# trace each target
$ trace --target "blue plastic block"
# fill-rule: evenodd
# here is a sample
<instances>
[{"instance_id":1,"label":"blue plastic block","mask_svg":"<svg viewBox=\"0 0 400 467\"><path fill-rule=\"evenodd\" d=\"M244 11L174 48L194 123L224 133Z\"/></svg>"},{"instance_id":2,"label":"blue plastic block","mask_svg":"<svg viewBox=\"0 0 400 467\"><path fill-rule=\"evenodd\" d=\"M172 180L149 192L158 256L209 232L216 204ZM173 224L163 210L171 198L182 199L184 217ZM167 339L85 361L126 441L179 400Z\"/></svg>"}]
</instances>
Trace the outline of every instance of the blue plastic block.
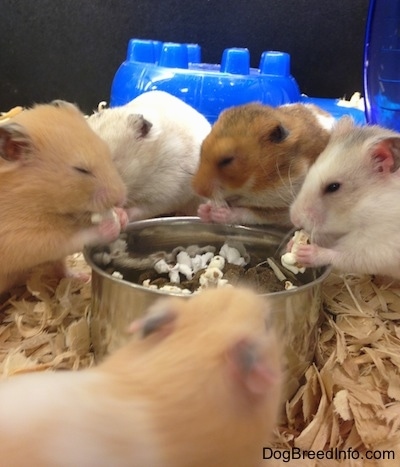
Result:
<instances>
[{"instance_id":1,"label":"blue plastic block","mask_svg":"<svg viewBox=\"0 0 400 467\"><path fill-rule=\"evenodd\" d=\"M110 103L111 107L124 105L142 93L153 90L163 90L183 100L201 113L212 123L217 119L221 111L226 108L251 102L260 102L264 104L274 106L303 101L305 97L301 95L298 84L290 72L290 55L284 52L274 51L264 51L260 57L259 68L250 68L250 51L245 48L229 48L224 50L220 64L201 63L201 45L135 39L130 39L128 46L127 58L117 70L112 85ZM347 109L338 108L336 113L347 114ZM330 102L331 106L336 104Z\"/></svg>"},{"instance_id":2,"label":"blue plastic block","mask_svg":"<svg viewBox=\"0 0 400 467\"><path fill-rule=\"evenodd\" d=\"M221 111L225 108L253 101L257 101L274 106L299 101L301 97L298 85L290 72L290 55L282 52L269 51L262 54L259 69L250 68L250 54L247 48L231 48L224 50L220 65L201 63L201 47L197 44L165 43L149 40L130 39L128 46L127 58L116 73L113 81L111 93L111 106L123 105L144 92L151 90L163 90L180 98L205 115L211 122L215 121Z\"/></svg>"}]
</instances>

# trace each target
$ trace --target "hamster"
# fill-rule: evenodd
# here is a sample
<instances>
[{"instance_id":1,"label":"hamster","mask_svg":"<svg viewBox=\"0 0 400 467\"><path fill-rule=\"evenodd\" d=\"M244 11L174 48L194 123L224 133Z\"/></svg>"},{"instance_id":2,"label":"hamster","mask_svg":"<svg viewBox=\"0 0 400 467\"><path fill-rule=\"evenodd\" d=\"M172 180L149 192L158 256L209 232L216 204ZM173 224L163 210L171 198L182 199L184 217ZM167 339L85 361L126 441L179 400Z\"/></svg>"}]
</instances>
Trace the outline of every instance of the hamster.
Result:
<instances>
[{"instance_id":1,"label":"hamster","mask_svg":"<svg viewBox=\"0 0 400 467\"><path fill-rule=\"evenodd\" d=\"M256 103L251 103L230 108L222 112L201 146L200 164L193 178L193 187L198 194L211 200L199 207L198 214L201 219L207 222L254 224L272 223L283 226L291 226L289 215L289 206L297 193L308 169L325 147L328 141L331 129L335 121L334 117L316 106L305 104L290 104L274 108L269 106Z\"/></svg>"},{"instance_id":2,"label":"hamster","mask_svg":"<svg viewBox=\"0 0 400 467\"><path fill-rule=\"evenodd\" d=\"M349 117L340 119L325 150L310 169L299 193L290 210L292 222L297 227L301 227L310 234L312 243L308 245L300 245L296 253L297 262L309 267L332 264L338 271L363 274L377 274L400 279L400 204L398 200L400 192L400 134L377 126L356 126Z\"/></svg>"},{"instance_id":3,"label":"hamster","mask_svg":"<svg viewBox=\"0 0 400 467\"><path fill-rule=\"evenodd\" d=\"M191 179L198 165L201 143L211 129L211 125L203 115L177 97L162 91L149 91L140 95L124 106L101 110L89 117L88 122L100 137L109 144L115 165L128 188L128 196L126 205L128 216L131 221L168 214L195 215L200 202L204 201L196 195L191 186Z\"/></svg>"},{"instance_id":4,"label":"hamster","mask_svg":"<svg viewBox=\"0 0 400 467\"><path fill-rule=\"evenodd\" d=\"M277 419L282 375L279 349L275 334L267 327L269 304L265 299L246 289L221 288L204 291L188 299L170 298L155 302L145 317L135 322L130 328L135 331L133 338L96 367L74 372L64 371L16 375L0 382L0 459L7 459L7 467L39 466L44 467L239 467L257 465Z\"/></svg>"},{"instance_id":5,"label":"hamster","mask_svg":"<svg viewBox=\"0 0 400 467\"><path fill-rule=\"evenodd\" d=\"M126 189L112 162L109 148L88 125L83 114L73 104L56 100L51 104L41 104L21 112L0 125L0 295L16 283L23 282L33 267L52 262L56 274L61 276L67 273L64 258L68 255L82 250L84 245L111 241L118 237L120 229L118 222L112 219L106 219L94 227L90 221L91 213L102 212L125 203Z\"/></svg>"}]
</instances>

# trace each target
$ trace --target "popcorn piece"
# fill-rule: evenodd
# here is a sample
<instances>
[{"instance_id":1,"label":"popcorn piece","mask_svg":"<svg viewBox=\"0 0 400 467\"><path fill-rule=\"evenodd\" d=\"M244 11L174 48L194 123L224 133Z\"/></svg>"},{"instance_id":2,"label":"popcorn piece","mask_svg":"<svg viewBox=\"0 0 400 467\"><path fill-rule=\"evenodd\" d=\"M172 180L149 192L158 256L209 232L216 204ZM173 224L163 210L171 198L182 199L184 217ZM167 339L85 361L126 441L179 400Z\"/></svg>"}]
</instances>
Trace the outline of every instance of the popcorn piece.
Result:
<instances>
[{"instance_id":1,"label":"popcorn piece","mask_svg":"<svg viewBox=\"0 0 400 467\"><path fill-rule=\"evenodd\" d=\"M170 272L172 268L164 259L161 259L154 264L154 268L157 273L161 274L166 273L170 273Z\"/></svg>"},{"instance_id":2,"label":"popcorn piece","mask_svg":"<svg viewBox=\"0 0 400 467\"><path fill-rule=\"evenodd\" d=\"M174 266L169 273L169 279L171 283L175 283L178 284L180 283L180 279L178 267L176 266Z\"/></svg>"},{"instance_id":3,"label":"popcorn piece","mask_svg":"<svg viewBox=\"0 0 400 467\"><path fill-rule=\"evenodd\" d=\"M114 271L111 275L112 275L112 277L120 279L123 279L123 275L118 271Z\"/></svg>"},{"instance_id":4,"label":"popcorn piece","mask_svg":"<svg viewBox=\"0 0 400 467\"><path fill-rule=\"evenodd\" d=\"M289 290L299 288L292 283L292 282L287 280L286 282L285 280L285 290Z\"/></svg>"},{"instance_id":5,"label":"popcorn piece","mask_svg":"<svg viewBox=\"0 0 400 467\"><path fill-rule=\"evenodd\" d=\"M225 279L222 279L223 275L222 271L218 268L214 267L208 267L204 273L199 277L200 288L219 287L226 285L229 282Z\"/></svg>"},{"instance_id":6,"label":"popcorn piece","mask_svg":"<svg viewBox=\"0 0 400 467\"><path fill-rule=\"evenodd\" d=\"M94 253L93 258L94 262L99 265L108 266L112 261L112 257L109 253L105 252Z\"/></svg>"},{"instance_id":7,"label":"popcorn piece","mask_svg":"<svg viewBox=\"0 0 400 467\"><path fill-rule=\"evenodd\" d=\"M225 265L225 259L223 256L217 255L211 259L211 260L208 266L208 268L217 268L222 271Z\"/></svg>"},{"instance_id":8,"label":"popcorn piece","mask_svg":"<svg viewBox=\"0 0 400 467\"><path fill-rule=\"evenodd\" d=\"M240 266L243 266L247 264L247 262L245 258L241 256L241 254L238 249L230 246L226 243L221 247L219 254L225 258L228 263Z\"/></svg>"},{"instance_id":9,"label":"popcorn piece","mask_svg":"<svg viewBox=\"0 0 400 467\"><path fill-rule=\"evenodd\" d=\"M303 244L307 244L309 237L307 233L303 230L295 231L292 241L292 246L291 251L286 253L281 256L281 264L287 269L295 274L304 273L306 269L305 267L297 263L296 258L296 252L299 245Z\"/></svg>"},{"instance_id":10,"label":"popcorn piece","mask_svg":"<svg viewBox=\"0 0 400 467\"><path fill-rule=\"evenodd\" d=\"M214 256L214 252L206 252L201 255L201 269L204 269Z\"/></svg>"},{"instance_id":11,"label":"popcorn piece","mask_svg":"<svg viewBox=\"0 0 400 467\"><path fill-rule=\"evenodd\" d=\"M98 224L102 222L103 220L108 219L113 219L114 221L119 223L119 219L117 214L113 208L109 210L102 213L93 213L91 216L91 220L92 224Z\"/></svg>"},{"instance_id":12,"label":"popcorn piece","mask_svg":"<svg viewBox=\"0 0 400 467\"><path fill-rule=\"evenodd\" d=\"M185 251L181 251L177 254L176 259L177 263L188 266L188 267L192 267L192 260L188 253Z\"/></svg>"},{"instance_id":13,"label":"popcorn piece","mask_svg":"<svg viewBox=\"0 0 400 467\"><path fill-rule=\"evenodd\" d=\"M159 288L155 285L150 284L150 279L147 279L142 282L142 284L143 286L150 289L156 290Z\"/></svg>"},{"instance_id":14,"label":"popcorn piece","mask_svg":"<svg viewBox=\"0 0 400 467\"><path fill-rule=\"evenodd\" d=\"M191 294L191 291L188 289L181 289L180 287L169 285L164 285L159 289L160 291L177 293L180 294L187 295Z\"/></svg>"},{"instance_id":15,"label":"popcorn piece","mask_svg":"<svg viewBox=\"0 0 400 467\"><path fill-rule=\"evenodd\" d=\"M100 112L104 110L106 107L107 109L107 103L106 101L102 101L100 102L99 102L97 110L99 111L97 112Z\"/></svg>"}]
</instances>

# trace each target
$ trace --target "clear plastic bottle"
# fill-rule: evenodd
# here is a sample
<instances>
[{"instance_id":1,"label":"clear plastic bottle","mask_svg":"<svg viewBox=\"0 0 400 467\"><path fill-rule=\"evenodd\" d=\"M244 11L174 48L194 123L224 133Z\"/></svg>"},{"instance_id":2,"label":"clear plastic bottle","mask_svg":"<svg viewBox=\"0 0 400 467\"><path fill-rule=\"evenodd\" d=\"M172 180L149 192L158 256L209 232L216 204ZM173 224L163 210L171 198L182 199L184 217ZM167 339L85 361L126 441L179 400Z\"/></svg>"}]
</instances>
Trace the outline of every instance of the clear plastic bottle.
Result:
<instances>
[{"instance_id":1,"label":"clear plastic bottle","mask_svg":"<svg viewBox=\"0 0 400 467\"><path fill-rule=\"evenodd\" d=\"M370 0L366 29L364 51L364 91L367 123L378 124L395 130L400 131L400 0Z\"/></svg>"}]
</instances>

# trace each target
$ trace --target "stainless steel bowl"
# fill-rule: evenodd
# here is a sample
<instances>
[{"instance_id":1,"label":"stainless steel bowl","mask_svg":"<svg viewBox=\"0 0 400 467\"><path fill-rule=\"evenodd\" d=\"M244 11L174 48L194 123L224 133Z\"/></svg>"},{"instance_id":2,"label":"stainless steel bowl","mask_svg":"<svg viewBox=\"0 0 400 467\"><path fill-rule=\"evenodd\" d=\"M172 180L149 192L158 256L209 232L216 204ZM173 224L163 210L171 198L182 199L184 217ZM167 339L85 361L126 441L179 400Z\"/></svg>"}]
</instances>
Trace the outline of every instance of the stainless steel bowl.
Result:
<instances>
[{"instance_id":1,"label":"stainless steel bowl","mask_svg":"<svg viewBox=\"0 0 400 467\"><path fill-rule=\"evenodd\" d=\"M271 256L279 258L286 241L287 233L273 226L249 227L202 223L198 218L188 217L155 218L132 223L127 226L126 237L129 254L135 257L146 257L150 254L162 250L169 252L179 245L185 247L195 244L200 246L213 245L219 247L228 240L243 243L246 249L251 256L262 261ZM293 395L301 383L305 371L313 360L316 344L320 314L321 298L320 290L321 282L329 275L329 268L309 269L304 275L304 284L295 289L279 292L262 294L273 304L272 322L279 335L284 346L285 388L285 400ZM131 321L143 315L149 305L167 293L157 290L152 290L136 283L116 278L97 265L93 259L94 255L108 248L104 246L85 249L85 257L92 269L92 290L91 333L96 359L101 360L104 356L123 344L127 340L126 328Z\"/></svg>"}]
</instances>

